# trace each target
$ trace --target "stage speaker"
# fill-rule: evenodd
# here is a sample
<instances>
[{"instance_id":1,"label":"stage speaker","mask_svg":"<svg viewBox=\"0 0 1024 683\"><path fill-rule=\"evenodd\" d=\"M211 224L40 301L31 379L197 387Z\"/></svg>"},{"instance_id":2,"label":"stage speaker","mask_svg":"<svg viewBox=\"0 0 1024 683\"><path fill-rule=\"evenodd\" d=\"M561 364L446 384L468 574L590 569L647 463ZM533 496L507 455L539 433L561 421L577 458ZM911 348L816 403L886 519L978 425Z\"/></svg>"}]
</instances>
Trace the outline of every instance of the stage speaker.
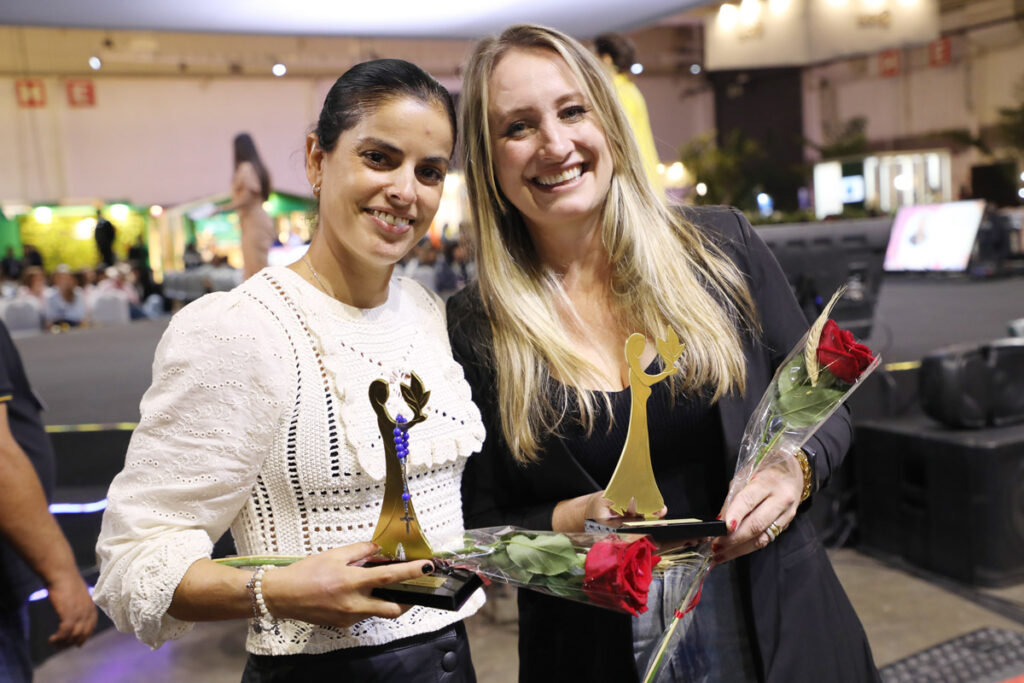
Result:
<instances>
[{"instance_id":1,"label":"stage speaker","mask_svg":"<svg viewBox=\"0 0 1024 683\"><path fill-rule=\"evenodd\" d=\"M937 350L922 359L919 377L919 392L923 410L930 416L946 425L959 428L981 428L989 426L1000 426L1024 422L1024 339L1004 339L985 343L956 345Z\"/></svg>"},{"instance_id":2,"label":"stage speaker","mask_svg":"<svg viewBox=\"0 0 1024 683\"><path fill-rule=\"evenodd\" d=\"M1000 586L1024 580L1024 425L974 430L956 430L937 424L922 414L907 417L862 423L856 427L855 455L859 500L859 535L861 546L901 557L917 566L973 585Z\"/></svg>"}]
</instances>

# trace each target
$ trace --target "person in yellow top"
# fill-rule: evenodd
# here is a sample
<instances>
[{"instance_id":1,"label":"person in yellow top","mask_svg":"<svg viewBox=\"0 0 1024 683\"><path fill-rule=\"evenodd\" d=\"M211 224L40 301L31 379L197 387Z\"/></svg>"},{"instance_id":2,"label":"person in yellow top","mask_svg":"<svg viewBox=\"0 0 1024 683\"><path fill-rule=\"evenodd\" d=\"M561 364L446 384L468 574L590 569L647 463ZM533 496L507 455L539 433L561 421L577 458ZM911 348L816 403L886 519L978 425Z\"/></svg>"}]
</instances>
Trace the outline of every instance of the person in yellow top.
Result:
<instances>
[{"instance_id":1,"label":"person in yellow top","mask_svg":"<svg viewBox=\"0 0 1024 683\"><path fill-rule=\"evenodd\" d=\"M646 104L641 92L628 75L635 60L635 47L630 39L618 33L606 33L595 37L595 51L610 72L617 95L628 119L640 152L645 170L653 185L660 191L664 190L662 179L656 170L659 160L649 120Z\"/></svg>"}]
</instances>

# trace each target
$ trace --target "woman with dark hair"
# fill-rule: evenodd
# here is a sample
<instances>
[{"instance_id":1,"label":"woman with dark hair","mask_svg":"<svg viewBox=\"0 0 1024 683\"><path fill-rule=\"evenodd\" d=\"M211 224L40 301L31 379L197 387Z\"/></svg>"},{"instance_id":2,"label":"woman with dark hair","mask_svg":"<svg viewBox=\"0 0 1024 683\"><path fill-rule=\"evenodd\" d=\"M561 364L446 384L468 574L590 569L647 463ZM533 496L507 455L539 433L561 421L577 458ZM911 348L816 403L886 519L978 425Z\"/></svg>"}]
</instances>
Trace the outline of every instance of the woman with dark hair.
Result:
<instances>
[{"instance_id":1,"label":"woman with dark hair","mask_svg":"<svg viewBox=\"0 0 1024 683\"><path fill-rule=\"evenodd\" d=\"M324 680L475 681L462 619L478 610L484 598L479 590L458 612L402 606L370 596L372 587L420 576L431 564L420 560L372 568L351 566L377 551L370 541L381 509L386 468L377 417L366 392L376 380L385 379L389 414L409 413L399 389L415 373L431 393L425 421L412 432L405 463L421 527L434 548L461 541L463 529L458 485L466 460L482 444L483 427L460 368L451 358L441 301L415 281L391 276L394 266L425 233L436 212L455 139L455 115L448 91L418 67L402 60L376 60L352 67L329 90L316 128L306 139L306 173L319 204L319 227L304 258L289 267L267 267L230 292L206 295L176 314L157 349L152 386L142 400L140 423L132 438L124 469L112 483L98 548L102 568L94 598L119 627L153 646L184 634L194 621L251 618L245 681ZM213 543L229 527L241 555L299 555L305 558L287 567L249 571L222 566L209 559Z\"/></svg>"},{"instance_id":2,"label":"woman with dark hair","mask_svg":"<svg viewBox=\"0 0 1024 683\"><path fill-rule=\"evenodd\" d=\"M462 147L473 219L471 233L478 251L477 283L448 299L449 331L456 358L462 363L488 430L484 449L468 463L463 480L463 509L468 527L512 524L527 528L581 531L585 520L612 516L604 493L625 443L630 414L629 367L622 349L631 332L647 337L640 364L651 374L664 372L654 341L671 328L685 345L673 376L654 385L647 403L650 451L654 471L671 518L722 516L731 530L714 544L716 565L706 577L701 604L687 618L693 627L673 663L678 681L870 681L878 678L864 632L830 565L807 514L807 500L840 465L852 436L848 411L841 408L798 453L787 453L778 466L766 467L723 509L744 426L782 359L806 330L806 323L776 262L741 213L725 208L670 210L650 184L623 112L598 60L573 38L540 26L515 26L477 45L467 65L461 98ZM632 681L646 665L645 648L659 637L683 598L685 587L671 571L652 584L647 612L636 618L528 591L519 591L520 681Z\"/></svg>"},{"instance_id":3,"label":"woman with dark hair","mask_svg":"<svg viewBox=\"0 0 1024 683\"><path fill-rule=\"evenodd\" d=\"M273 220L262 206L269 197L271 188L269 175L259 156L251 136L247 132L236 135L233 142L234 156L234 173L231 186L232 201L221 210L226 211L234 210L238 213L245 280L267 265L268 253L277 236Z\"/></svg>"}]
</instances>

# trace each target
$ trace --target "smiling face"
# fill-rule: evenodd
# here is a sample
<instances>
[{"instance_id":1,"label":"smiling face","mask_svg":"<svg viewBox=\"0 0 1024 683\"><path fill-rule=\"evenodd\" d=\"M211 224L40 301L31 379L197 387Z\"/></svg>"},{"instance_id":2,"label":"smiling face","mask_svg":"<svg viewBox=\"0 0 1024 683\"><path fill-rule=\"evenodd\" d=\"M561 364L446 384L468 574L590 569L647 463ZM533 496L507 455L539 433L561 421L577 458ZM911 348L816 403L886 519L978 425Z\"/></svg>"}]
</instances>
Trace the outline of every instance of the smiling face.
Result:
<instances>
[{"instance_id":1,"label":"smiling face","mask_svg":"<svg viewBox=\"0 0 1024 683\"><path fill-rule=\"evenodd\" d=\"M313 134L307 139L307 176L311 184L320 186L320 229L315 241L324 244L341 269L380 270L389 269L407 253L426 232L438 208L454 140L449 117L440 104L427 102L411 97L397 97L383 102L360 118L354 126L340 135L332 152L324 153Z\"/></svg>"},{"instance_id":2,"label":"smiling face","mask_svg":"<svg viewBox=\"0 0 1024 683\"><path fill-rule=\"evenodd\" d=\"M592 107L565 61L554 51L538 48L516 48L505 54L496 65L488 83L488 123L497 181L506 198L521 212L528 227L545 230L577 226L596 226L609 190L613 164L606 138Z\"/></svg>"}]
</instances>

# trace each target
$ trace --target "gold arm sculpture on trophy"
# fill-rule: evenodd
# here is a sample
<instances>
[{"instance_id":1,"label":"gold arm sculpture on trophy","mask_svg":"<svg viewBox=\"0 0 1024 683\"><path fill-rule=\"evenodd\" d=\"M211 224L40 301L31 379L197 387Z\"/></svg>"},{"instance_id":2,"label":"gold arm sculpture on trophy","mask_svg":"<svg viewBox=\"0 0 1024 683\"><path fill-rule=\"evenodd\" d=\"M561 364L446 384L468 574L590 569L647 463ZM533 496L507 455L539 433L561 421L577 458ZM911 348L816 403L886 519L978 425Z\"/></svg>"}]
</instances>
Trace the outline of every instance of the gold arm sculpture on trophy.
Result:
<instances>
[{"instance_id":1,"label":"gold arm sculpture on trophy","mask_svg":"<svg viewBox=\"0 0 1024 683\"><path fill-rule=\"evenodd\" d=\"M669 328L665 339L656 339L656 346L665 368L661 373L647 374L640 360L646 346L646 337L638 332L630 335L625 344L625 355L629 370L629 383L631 394L631 407L626 439L618 462L604 495L612 504L611 509L621 515L625 515L635 501L635 513L647 519L654 519L664 506L664 500L656 482L651 461L647 415L647 403L653 385L677 372L675 364L681 355L684 347L673 329Z\"/></svg>"},{"instance_id":2,"label":"gold arm sculpture on trophy","mask_svg":"<svg viewBox=\"0 0 1024 683\"><path fill-rule=\"evenodd\" d=\"M410 383L401 385L402 398L412 411L412 417L407 420L399 413L392 419L385 405L389 395L388 381L381 379L374 380L369 387L369 398L377 418L385 453L386 467L385 494L372 541L380 547L381 553L390 558L410 560L431 559L434 554L418 522L409 490L406 473L406 463L408 455L408 432L411 427L427 419L422 412L429 399L430 392L425 390L418 376L412 372Z\"/></svg>"}]
</instances>

